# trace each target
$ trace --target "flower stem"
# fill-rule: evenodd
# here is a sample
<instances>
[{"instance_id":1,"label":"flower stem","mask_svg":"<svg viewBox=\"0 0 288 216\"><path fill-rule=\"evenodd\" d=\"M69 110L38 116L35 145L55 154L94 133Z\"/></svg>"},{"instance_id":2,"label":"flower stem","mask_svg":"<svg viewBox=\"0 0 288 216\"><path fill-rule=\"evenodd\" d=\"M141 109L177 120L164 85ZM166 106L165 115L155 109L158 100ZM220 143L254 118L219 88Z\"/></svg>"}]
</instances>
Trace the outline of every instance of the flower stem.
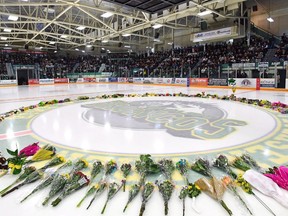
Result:
<instances>
[{"instance_id":1,"label":"flower stem","mask_svg":"<svg viewBox=\"0 0 288 216\"><path fill-rule=\"evenodd\" d=\"M101 214L104 214L108 201L108 199L105 203L105 204L101 212Z\"/></svg>"},{"instance_id":2,"label":"flower stem","mask_svg":"<svg viewBox=\"0 0 288 216\"><path fill-rule=\"evenodd\" d=\"M185 216L185 197L182 201L183 209L183 216Z\"/></svg>"},{"instance_id":3,"label":"flower stem","mask_svg":"<svg viewBox=\"0 0 288 216\"><path fill-rule=\"evenodd\" d=\"M274 212L260 199L257 195L252 192L252 196L253 194L255 198L269 211L272 215L276 216Z\"/></svg>"},{"instance_id":4,"label":"flower stem","mask_svg":"<svg viewBox=\"0 0 288 216\"><path fill-rule=\"evenodd\" d=\"M123 210L123 212L125 212L129 204L129 201L125 206Z\"/></svg>"},{"instance_id":5,"label":"flower stem","mask_svg":"<svg viewBox=\"0 0 288 216\"><path fill-rule=\"evenodd\" d=\"M54 207L55 207L63 200L59 197L50 204Z\"/></svg>"},{"instance_id":6,"label":"flower stem","mask_svg":"<svg viewBox=\"0 0 288 216\"><path fill-rule=\"evenodd\" d=\"M222 206L227 212L230 216L233 214L232 211L231 211L223 200L221 200L220 203Z\"/></svg>"},{"instance_id":7,"label":"flower stem","mask_svg":"<svg viewBox=\"0 0 288 216\"><path fill-rule=\"evenodd\" d=\"M1 197L3 197L14 191L18 189L24 185L26 184L24 183L19 184L18 186L16 186L2 194Z\"/></svg>"},{"instance_id":8,"label":"flower stem","mask_svg":"<svg viewBox=\"0 0 288 216\"><path fill-rule=\"evenodd\" d=\"M140 211L139 216L143 216L143 214L145 210L145 203L142 203Z\"/></svg>"},{"instance_id":9,"label":"flower stem","mask_svg":"<svg viewBox=\"0 0 288 216\"><path fill-rule=\"evenodd\" d=\"M168 207L168 202L165 201L164 203L165 211L165 215L169 214L168 213L169 208Z\"/></svg>"}]
</instances>

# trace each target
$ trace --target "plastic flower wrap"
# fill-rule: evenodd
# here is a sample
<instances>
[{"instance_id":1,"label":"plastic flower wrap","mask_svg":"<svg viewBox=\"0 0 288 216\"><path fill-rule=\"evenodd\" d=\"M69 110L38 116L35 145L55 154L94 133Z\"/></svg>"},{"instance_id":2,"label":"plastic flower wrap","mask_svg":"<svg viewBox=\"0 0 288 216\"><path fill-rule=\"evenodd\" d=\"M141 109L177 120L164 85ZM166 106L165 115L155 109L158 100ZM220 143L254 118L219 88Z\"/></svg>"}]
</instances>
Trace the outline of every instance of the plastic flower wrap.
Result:
<instances>
[{"instance_id":1,"label":"plastic flower wrap","mask_svg":"<svg viewBox=\"0 0 288 216\"><path fill-rule=\"evenodd\" d=\"M88 167L89 164L88 163L85 159L81 159L77 160L73 166L72 170L70 171L69 175L72 175L76 172Z\"/></svg>"},{"instance_id":2,"label":"plastic flower wrap","mask_svg":"<svg viewBox=\"0 0 288 216\"><path fill-rule=\"evenodd\" d=\"M280 166L279 168L275 167L273 170L273 173L269 173L263 174L273 180L277 185L286 190L288 190L288 168L284 166Z\"/></svg>"},{"instance_id":3,"label":"plastic flower wrap","mask_svg":"<svg viewBox=\"0 0 288 216\"><path fill-rule=\"evenodd\" d=\"M131 171L132 167L131 164L125 163L121 165L120 170L122 171L125 182L123 186L123 192L125 192L126 186L126 180Z\"/></svg>"},{"instance_id":4,"label":"plastic flower wrap","mask_svg":"<svg viewBox=\"0 0 288 216\"><path fill-rule=\"evenodd\" d=\"M19 156L22 157L27 157L32 156L37 153L37 152L40 148L38 144L40 143L38 142L31 144L24 148L19 152Z\"/></svg>"},{"instance_id":5,"label":"plastic flower wrap","mask_svg":"<svg viewBox=\"0 0 288 216\"><path fill-rule=\"evenodd\" d=\"M172 160L168 159L163 159L158 162L158 165L161 171L164 175L166 179L171 180L172 180L172 174L175 169L175 166Z\"/></svg>"},{"instance_id":6,"label":"plastic flower wrap","mask_svg":"<svg viewBox=\"0 0 288 216\"><path fill-rule=\"evenodd\" d=\"M213 166L216 167L225 172L229 175L234 179L238 178L237 177L237 176L231 169L229 165L229 163L228 158L224 155L219 155L215 160L213 163Z\"/></svg>"},{"instance_id":7,"label":"plastic flower wrap","mask_svg":"<svg viewBox=\"0 0 288 216\"><path fill-rule=\"evenodd\" d=\"M154 162L151 158L151 155L147 154L145 155L140 155L140 160L138 160L135 162L135 166L137 171L140 175L140 183L141 187L145 182L145 178L146 180L147 175L154 174L158 174L160 171L159 165Z\"/></svg>"},{"instance_id":8,"label":"plastic flower wrap","mask_svg":"<svg viewBox=\"0 0 288 216\"><path fill-rule=\"evenodd\" d=\"M138 184L134 184L131 186L131 190L130 188L129 193L128 200L123 210L123 212L125 212L127 208L132 201L138 194L140 190L140 185Z\"/></svg>"},{"instance_id":9,"label":"plastic flower wrap","mask_svg":"<svg viewBox=\"0 0 288 216\"><path fill-rule=\"evenodd\" d=\"M0 191L0 195L1 195L7 191L16 184L22 181L33 172L37 169L33 166L27 166L29 167L25 167L23 173L11 184L7 187Z\"/></svg>"},{"instance_id":10,"label":"plastic flower wrap","mask_svg":"<svg viewBox=\"0 0 288 216\"><path fill-rule=\"evenodd\" d=\"M92 165L92 167L90 181L91 182L95 179L98 174L102 171L104 167L101 161L94 161Z\"/></svg>"},{"instance_id":11,"label":"plastic flower wrap","mask_svg":"<svg viewBox=\"0 0 288 216\"><path fill-rule=\"evenodd\" d=\"M256 198L258 202L262 204L267 210L275 216L274 212L268 207L266 203L265 203L254 193L250 184L245 180L241 174L239 174L235 182L247 193L252 195Z\"/></svg>"},{"instance_id":12,"label":"plastic flower wrap","mask_svg":"<svg viewBox=\"0 0 288 216\"><path fill-rule=\"evenodd\" d=\"M87 207L87 209L89 209L91 205L97 197L101 195L103 193L107 186L107 183L105 182L100 182L100 183L96 185L87 192L85 196L87 197L88 196L94 194L94 195L89 204ZM84 197L77 206L78 207L80 206L84 199Z\"/></svg>"},{"instance_id":13,"label":"plastic flower wrap","mask_svg":"<svg viewBox=\"0 0 288 216\"><path fill-rule=\"evenodd\" d=\"M258 164L248 153L245 153L241 155L240 158L251 167L261 172L263 171L262 169Z\"/></svg>"},{"instance_id":14,"label":"plastic flower wrap","mask_svg":"<svg viewBox=\"0 0 288 216\"><path fill-rule=\"evenodd\" d=\"M148 202L152 195L155 187L152 183L149 182L144 185L144 188L142 192L142 202L140 211L139 216L143 216L144 210L145 212L146 203Z\"/></svg>"},{"instance_id":15,"label":"plastic flower wrap","mask_svg":"<svg viewBox=\"0 0 288 216\"><path fill-rule=\"evenodd\" d=\"M222 178L222 181L223 183L226 187L227 188L231 191L232 191L235 196L239 199L242 204L248 211L250 215L253 215L252 212L247 205L243 199L238 192L236 187L236 183L232 181L232 179L230 177L226 176Z\"/></svg>"},{"instance_id":16,"label":"plastic flower wrap","mask_svg":"<svg viewBox=\"0 0 288 216\"><path fill-rule=\"evenodd\" d=\"M242 159L243 158L237 157L233 160L232 164L234 167L239 169L245 172L246 171L252 168Z\"/></svg>"},{"instance_id":17,"label":"plastic flower wrap","mask_svg":"<svg viewBox=\"0 0 288 216\"><path fill-rule=\"evenodd\" d=\"M268 196L273 198L282 205L287 208L288 208L288 200L286 195L273 180L253 170L248 170L243 176L243 178L247 181L255 188L262 193Z\"/></svg>"},{"instance_id":18,"label":"plastic flower wrap","mask_svg":"<svg viewBox=\"0 0 288 216\"><path fill-rule=\"evenodd\" d=\"M38 150L32 157L30 160L26 161L26 163L31 163L40 161L47 160L51 159L56 153L56 148L48 144Z\"/></svg>"},{"instance_id":19,"label":"plastic flower wrap","mask_svg":"<svg viewBox=\"0 0 288 216\"><path fill-rule=\"evenodd\" d=\"M65 162L66 160L65 158L61 156L58 156L56 157L51 160L46 164L42 167L39 169L45 171L47 169L51 167L59 165Z\"/></svg>"},{"instance_id":20,"label":"plastic flower wrap","mask_svg":"<svg viewBox=\"0 0 288 216\"><path fill-rule=\"evenodd\" d=\"M226 204L222 199L225 191L225 187L221 180L216 179L218 178L212 177L211 181L204 178L202 178L196 181L195 183L201 190L202 191L206 193L212 198L218 201L221 205L226 211L230 216L232 215L232 211L230 210Z\"/></svg>"},{"instance_id":21,"label":"plastic flower wrap","mask_svg":"<svg viewBox=\"0 0 288 216\"><path fill-rule=\"evenodd\" d=\"M101 212L101 214L104 214L106 207L108 203L118 192L123 186L123 182L120 186L115 182L111 183L110 182L109 186L107 198L103 208Z\"/></svg>"},{"instance_id":22,"label":"plastic flower wrap","mask_svg":"<svg viewBox=\"0 0 288 216\"><path fill-rule=\"evenodd\" d=\"M1 197L3 197L12 192L18 189L23 186L34 182L38 180L43 177L44 173L42 170L36 170L34 171L26 177L24 181L11 189L2 194L1 193Z\"/></svg>"},{"instance_id":23,"label":"plastic flower wrap","mask_svg":"<svg viewBox=\"0 0 288 216\"><path fill-rule=\"evenodd\" d=\"M64 198L78 190L79 190L89 184L89 180L86 175L85 175L81 172L78 171L78 172L73 173L72 177L68 181L65 185L62 192L61 193L57 199L53 201L51 205L54 207L58 205Z\"/></svg>"},{"instance_id":24,"label":"plastic flower wrap","mask_svg":"<svg viewBox=\"0 0 288 216\"><path fill-rule=\"evenodd\" d=\"M200 213L198 209L197 211L196 204L196 197L200 195L201 193L200 187L198 187L195 183L193 184L194 183L189 183L187 187L187 189L188 197L192 199L192 208L198 213Z\"/></svg>"},{"instance_id":25,"label":"plastic flower wrap","mask_svg":"<svg viewBox=\"0 0 288 216\"><path fill-rule=\"evenodd\" d=\"M210 167L209 161L207 160L202 159L204 158L200 158L193 163L195 164L192 164L191 168L192 170L201 174L208 177L212 177L212 173Z\"/></svg>"},{"instance_id":26,"label":"plastic flower wrap","mask_svg":"<svg viewBox=\"0 0 288 216\"><path fill-rule=\"evenodd\" d=\"M174 185L172 184L170 180L166 180L159 184L157 181L156 184L158 185L159 191L161 194L164 200L165 215L169 214L168 213L169 208L168 207L168 203L172 195L174 189Z\"/></svg>"},{"instance_id":27,"label":"plastic flower wrap","mask_svg":"<svg viewBox=\"0 0 288 216\"><path fill-rule=\"evenodd\" d=\"M181 176L185 179L187 185L188 183L189 185L188 175L189 165L186 159L180 159L176 164L176 169L180 172Z\"/></svg>"},{"instance_id":28,"label":"plastic flower wrap","mask_svg":"<svg viewBox=\"0 0 288 216\"><path fill-rule=\"evenodd\" d=\"M117 169L117 164L115 160L109 160L105 165L105 174L103 178L104 179L106 179L108 175L110 175L116 171Z\"/></svg>"},{"instance_id":29,"label":"plastic flower wrap","mask_svg":"<svg viewBox=\"0 0 288 216\"><path fill-rule=\"evenodd\" d=\"M58 172L63 169L67 167L72 165L72 163L73 162L69 161L67 162L56 170L56 171L49 175L35 188L24 198L21 200L21 204L23 202L29 197L37 192L46 188L53 182L55 176L57 176Z\"/></svg>"}]
</instances>

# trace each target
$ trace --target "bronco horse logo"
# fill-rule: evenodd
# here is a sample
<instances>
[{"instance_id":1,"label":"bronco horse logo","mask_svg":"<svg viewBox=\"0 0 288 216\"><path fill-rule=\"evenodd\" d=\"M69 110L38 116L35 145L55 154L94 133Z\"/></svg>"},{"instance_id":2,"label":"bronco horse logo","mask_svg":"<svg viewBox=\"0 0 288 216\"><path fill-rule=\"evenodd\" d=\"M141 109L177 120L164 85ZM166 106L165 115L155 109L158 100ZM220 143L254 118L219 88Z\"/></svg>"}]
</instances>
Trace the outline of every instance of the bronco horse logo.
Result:
<instances>
[{"instance_id":1,"label":"bronco horse logo","mask_svg":"<svg viewBox=\"0 0 288 216\"><path fill-rule=\"evenodd\" d=\"M93 118L93 123L103 125L108 122L110 123L111 127L138 130L156 130L154 129L164 130L171 135L179 137L199 139L220 139L232 133L236 130L235 127L248 125L243 121L227 119L227 113L215 105L201 102L189 101L156 100L128 101L118 100L106 102L81 105L85 108L90 108L83 115L84 120L91 122Z\"/></svg>"}]
</instances>

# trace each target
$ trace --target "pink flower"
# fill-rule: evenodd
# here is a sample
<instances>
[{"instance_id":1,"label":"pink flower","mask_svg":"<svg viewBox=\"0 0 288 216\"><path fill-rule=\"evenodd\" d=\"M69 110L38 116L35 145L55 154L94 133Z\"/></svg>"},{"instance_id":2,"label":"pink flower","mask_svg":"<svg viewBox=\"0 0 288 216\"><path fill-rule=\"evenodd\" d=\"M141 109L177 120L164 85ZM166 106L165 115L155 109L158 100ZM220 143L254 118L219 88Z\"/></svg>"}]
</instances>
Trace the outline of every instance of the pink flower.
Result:
<instances>
[{"instance_id":1,"label":"pink flower","mask_svg":"<svg viewBox=\"0 0 288 216\"><path fill-rule=\"evenodd\" d=\"M32 156L41 148L38 146L39 142L36 143L34 143L24 148L19 152L19 156L25 157Z\"/></svg>"},{"instance_id":2,"label":"pink flower","mask_svg":"<svg viewBox=\"0 0 288 216\"><path fill-rule=\"evenodd\" d=\"M274 169L275 174L263 174L266 176L270 178L277 184L282 188L286 190L288 190L288 168L284 166L280 166L279 168Z\"/></svg>"}]
</instances>

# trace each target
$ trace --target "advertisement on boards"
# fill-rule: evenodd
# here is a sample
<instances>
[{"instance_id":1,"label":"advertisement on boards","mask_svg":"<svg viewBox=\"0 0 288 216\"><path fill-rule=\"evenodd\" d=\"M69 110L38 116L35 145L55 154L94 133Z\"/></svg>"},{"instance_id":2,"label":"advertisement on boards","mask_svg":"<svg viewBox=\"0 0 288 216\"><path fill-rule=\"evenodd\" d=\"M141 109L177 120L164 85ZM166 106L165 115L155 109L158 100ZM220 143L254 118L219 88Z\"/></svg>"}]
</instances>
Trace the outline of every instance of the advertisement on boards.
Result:
<instances>
[{"instance_id":1,"label":"advertisement on boards","mask_svg":"<svg viewBox=\"0 0 288 216\"><path fill-rule=\"evenodd\" d=\"M190 86L194 87L196 86L200 86L205 87L203 86L208 86L208 78L190 78Z\"/></svg>"}]
</instances>

